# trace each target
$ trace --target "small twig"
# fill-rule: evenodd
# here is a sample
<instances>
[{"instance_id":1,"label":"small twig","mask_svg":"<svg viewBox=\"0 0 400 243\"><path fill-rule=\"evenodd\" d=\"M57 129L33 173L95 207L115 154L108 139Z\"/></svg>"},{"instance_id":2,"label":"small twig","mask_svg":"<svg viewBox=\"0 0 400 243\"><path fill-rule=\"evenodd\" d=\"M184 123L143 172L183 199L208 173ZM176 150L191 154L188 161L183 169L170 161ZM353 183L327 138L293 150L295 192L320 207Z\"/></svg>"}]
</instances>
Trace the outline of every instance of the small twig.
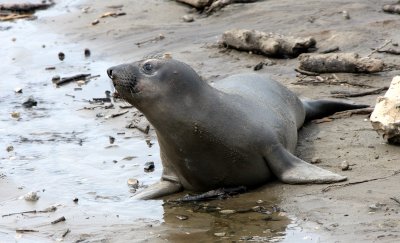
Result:
<instances>
[{"instance_id":1,"label":"small twig","mask_svg":"<svg viewBox=\"0 0 400 243\"><path fill-rule=\"evenodd\" d=\"M65 238L66 235L71 232L70 229L68 229L63 233L62 238Z\"/></svg>"},{"instance_id":2,"label":"small twig","mask_svg":"<svg viewBox=\"0 0 400 243\"><path fill-rule=\"evenodd\" d=\"M341 184L331 185L326 187L321 190L322 192L326 192L334 188L341 188L346 187L363 183L379 180L382 180L390 178L390 177L398 175L400 172L400 171L396 171L392 174L384 177L372 178L374 179L368 179L354 182L344 183L346 184Z\"/></svg>"},{"instance_id":3,"label":"small twig","mask_svg":"<svg viewBox=\"0 0 400 243\"><path fill-rule=\"evenodd\" d=\"M394 201L399 204L400 204L400 200L395 197L390 197L390 199Z\"/></svg>"},{"instance_id":4,"label":"small twig","mask_svg":"<svg viewBox=\"0 0 400 243\"><path fill-rule=\"evenodd\" d=\"M59 86L73 81L84 80L92 74L79 74L69 77L65 77L61 79L54 82L55 84Z\"/></svg>"},{"instance_id":5,"label":"small twig","mask_svg":"<svg viewBox=\"0 0 400 243\"><path fill-rule=\"evenodd\" d=\"M50 207L43 210L35 210L25 211L21 212L13 213L2 215L2 217L13 216L11 215L26 214L30 213L34 214L39 213L44 213L53 212L57 210L57 207L53 206Z\"/></svg>"},{"instance_id":6,"label":"small twig","mask_svg":"<svg viewBox=\"0 0 400 243\"><path fill-rule=\"evenodd\" d=\"M379 94L383 91L389 90L387 86L384 87L368 91L362 92L356 92L340 91L333 91L331 92L332 96L330 97L340 98L355 97L359 97L368 95Z\"/></svg>"},{"instance_id":7,"label":"small twig","mask_svg":"<svg viewBox=\"0 0 400 243\"><path fill-rule=\"evenodd\" d=\"M16 229L16 233L21 233L34 232L38 232L40 231L28 229Z\"/></svg>"},{"instance_id":8,"label":"small twig","mask_svg":"<svg viewBox=\"0 0 400 243\"><path fill-rule=\"evenodd\" d=\"M62 222L66 220L64 216L61 217L51 222L51 224L56 224L60 222Z\"/></svg>"},{"instance_id":9,"label":"small twig","mask_svg":"<svg viewBox=\"0 0 400 243\"><path fill-rule=\"evenodd\" d=\"M13 213L2 215L2 217L5 217L15 215L22 214L35 213L33 214L37 213L37 210L32 210L30 211L25 211L21 212Z\"/></svg>"},{"instance_id":10,"label":"small twig","mask_svg":"<svg viewBox=\"0 0 400 243\"><path fill-rule=\"evenodd\" d=\"M338 46L334 46L336 47L329 48L325 50L318 52L321 54L325 54L335 52L339 50L339 47Z\"/></svg>"},{"instance_id":11,"label":"small twig","mask_svg":"<svg viewBox=\"0 0 400 243\"><path fill-rule=\"evenodd\" d=\"M321 74L313 72L312 72L300 69L299 68L295 68L295 71L308 76L317 76Z\"/></svg>"},{"instance_id":12,"label":"small twig","mask_svg":"<svg viewBox=\"0 0 400 243\"><path fill-rule=\"evenodd\" d=\"M110 115L110 118L114 118L125 114L129 112L129 110L123 112Z\"/></svg>"},{"instance_id":13,"label":"small twig","mask_svg":"<svg viewBox=\"0 0 400 243\"><path fill-rule=\"evenodd\" d=\"M396 55L400 55L400 50L397 50L395 49L390 48L386 50L379 50L376 52L382 53L386 53Z\"/></svg>"},{"instance_id":14,"label":"small twig","mask_svg":"<svg viewBox=\"0 0 400 243\"><path fill-rule=\"evenodd\" d=\"M373 54L377 52L381 49L385 47L392 42L391 38L390 40L387 40L384 44L377 48L373 50L372 51L368 56L367 54L367 57L371 57Z\"/></svg>"}]
</instances>

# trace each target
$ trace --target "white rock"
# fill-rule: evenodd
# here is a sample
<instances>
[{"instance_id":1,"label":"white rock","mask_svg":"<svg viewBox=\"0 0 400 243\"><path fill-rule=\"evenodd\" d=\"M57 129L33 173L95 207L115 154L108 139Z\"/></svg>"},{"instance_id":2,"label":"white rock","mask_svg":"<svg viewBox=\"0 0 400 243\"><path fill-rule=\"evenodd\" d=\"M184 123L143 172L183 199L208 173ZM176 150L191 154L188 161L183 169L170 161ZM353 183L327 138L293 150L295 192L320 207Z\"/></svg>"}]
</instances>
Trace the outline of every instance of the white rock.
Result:
<instances>
[{"instance_id":1,"label":"white rock","mask_svg":"<svg viewBox=\"0 0 400 243\"><path fill-rule=\"evenodd\" d=\"M24 196L24 199L27 201L36 201L40 198L39 197L36 192L30 192Z\"/></svg>"},{"instance_id":2,"label":"white rock","mask_svg":"<svg viewBox=\"0 0 400 243\"><path fill-rule=\"evenodd\" d=\"M400 144L400 76L395 76L392 81L388 90L383 97L378 97L374 110L371 115L370 120L374 129L380 134L382 134L383 138L389 143L393 143Z\"/></svg>"}]
</instances>

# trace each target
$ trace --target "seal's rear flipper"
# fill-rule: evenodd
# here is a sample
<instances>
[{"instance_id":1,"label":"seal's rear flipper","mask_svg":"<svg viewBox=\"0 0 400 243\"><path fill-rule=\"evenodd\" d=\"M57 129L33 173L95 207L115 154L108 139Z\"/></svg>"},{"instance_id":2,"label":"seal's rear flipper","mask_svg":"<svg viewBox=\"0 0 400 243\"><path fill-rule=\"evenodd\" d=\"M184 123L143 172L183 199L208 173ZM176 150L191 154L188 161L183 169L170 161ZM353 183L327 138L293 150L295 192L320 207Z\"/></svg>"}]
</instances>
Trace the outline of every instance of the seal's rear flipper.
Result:
<instances>
[{"instance_id":1,"label":"seal's rear flipper","mask_svg":"<svg viewBox=\"0 0 400 243\"><path fill-rule=\"evenodd\" d=\"M180 183L161 179L162 180L137 193L133 196L133 198L138 199L154 199L171 194L178 192L182 190L182 186Z\"/></svg>"},{"instance_id":2,"label":"seal's rear flipper","mask_svg":"<svg viewBox=\"0 0 400 243\"><path fill-rule=\"evenodd\" d=\"M280 181L291 184L298 184L315 183L319 184L326 183L333 183L343 181L348 178L331 172L327 170L317 167L302 160L293 155L282 146L281 145L277 145L268 149L267 153L264 155L268 166L272 171L273 173Z\"/></svg>"},{"instance_id":3,"label":"seal's rear flipper","mask_svg":"<svg viewBox=\"0 0 400 243\"><path fill-rule=\"evenodd\" d=\"M346 103L338 101L324 100L301 100L303 104L305 111L306 115L305 120L306 122L311 120L318 119L331 115L337 112L348 110L364 108L369 107L368 105L359 105Z\"/></svg>"}]
</instances>

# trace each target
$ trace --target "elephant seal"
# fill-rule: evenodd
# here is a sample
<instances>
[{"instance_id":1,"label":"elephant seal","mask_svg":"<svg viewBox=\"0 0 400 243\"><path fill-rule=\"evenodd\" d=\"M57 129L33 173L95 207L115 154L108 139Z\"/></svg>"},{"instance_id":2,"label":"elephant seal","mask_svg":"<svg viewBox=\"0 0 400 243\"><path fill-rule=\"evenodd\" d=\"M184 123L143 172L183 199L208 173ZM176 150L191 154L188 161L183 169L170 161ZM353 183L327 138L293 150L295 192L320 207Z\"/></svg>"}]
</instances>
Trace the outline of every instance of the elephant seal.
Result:
<instances>
[{"instance_id":1,"label":"elephant seal","mask_svg":"<svg viewBox=\"0 0 400 243\"><path fill-rule=\"evenodd\" d=\"M184 189L195 191L204 191L222 187L246 186L251 187L260 185L276 177L283 182L292 184L313 183L331 183L347 180L345 177L320 168L306 162L293 155L297 142L297 131L306 121L324 117L338 111L367 107L363 105L357 105L325 100L301 100L292 92L276 81L254 74L234 75L219 81L213 86L202 80L199 76L189 65L173 59L154 58L112 67L106 70L119 95L143 113L155 129L160 148L163 171L161 180L136 194L136 198L151 199L174 193Z\"/></svg>"}]
</instances>

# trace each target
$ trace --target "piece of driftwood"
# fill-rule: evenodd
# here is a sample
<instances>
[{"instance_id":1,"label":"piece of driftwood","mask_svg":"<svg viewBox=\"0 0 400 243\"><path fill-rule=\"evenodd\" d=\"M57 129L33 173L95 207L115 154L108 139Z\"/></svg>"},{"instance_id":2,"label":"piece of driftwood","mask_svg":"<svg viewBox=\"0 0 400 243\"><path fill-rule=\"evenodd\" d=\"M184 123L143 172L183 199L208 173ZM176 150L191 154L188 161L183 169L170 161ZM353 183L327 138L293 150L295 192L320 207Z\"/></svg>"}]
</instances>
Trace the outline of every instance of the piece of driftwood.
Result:
<instances>
[{"instance_id":1,"label":"piece of driftwood","mask_svg":"<svg viewBox=\"0 0 400 243\"><path fill-rule=\"evenodd\" d=\"M358 97L369 95L379 94L382 92L387 90L389 88L385 86L385 87L375 89L367 91L362 92L358 92L340 91L333 91L331 92L332 96L330 97L339 98Z\"/></svg>"},{"instance_id":2,"label":"piece of driftwood","mask_svg":"<svg viewBox=\"0 0 400 243\"><path fill-rule=\"evenodd\" d=\"M17 14L12 13L4 15L0 15L0 21L10 21L20 19L25 19L32 20L37 18L37 17L31 14Z\"/></svg>"},{"instance_id":3,"label":"piece of driftwood","mask_svg":"<svg viewBox=\"0 0 400 243\"><path fill-rule=\"evenodd\" d=\"M371 115L370 119L372 126L378 133L382 135L384 140L385 140L389 143L396 144L400 144L400 76L395 76L392 81L386 94L382 97L378 97L373 113Z\"/></svg>"},{"instance_id":4,"label":"piece of driftwood","mask_svg":"<svg viewBox=\"0 0 400 243\"><path fill-rule=\"evenodd\" d=\"M383 50L379 50L376 52L383 53L384 53L396 55L400 55L400 50L395 50L397 49L388 48L390 49Z\"/></svg>"},{"instance_id":5,"label":"piece of driftwood","mask_svg":"<svg viewBox=\"0 0 400 243\"><path fill-rule=\"evenodd\" d=\"M84 80L89 77L90 77L91 74L79 74L69 77L65 77L58 80L55 80L54 83L59 86L65 84L66 84L73 81Z\"/></svg>"},{"instance_id":6,"label":"piece of driftwood","mask_svg":"<svg viewBox=\"0 0 400 243\"><path fill-rule=\"evenodd\" d=\"M38 4L32 3L20 3L4 4L0 4L0 11L9 11L21 13L33 12L37 10L47 9L48 8L55 4L52 2L50 3L36 3Z\"/></svg>"},{"instance_id":7,"label":"piece of driftwood","mask_svg":"<svg viewBox=\"0 0 400 243\"><path fill-rule=\"evenodd\" d=\"M322 73L332 73L336 72L353 73L373 73L383 71L385 66L383 61L379 59L371 58L367 57L361 58L358 54L354 53L329 53L327 54L301 54L299 57L299 69L311 72Z\"/></svg>"},{"instance_id":8,"label":"piece of driftwood","mask_svg":"<svg viewBox=\"0 0 400 243\"><path fill-rule=\"evenodd\" d=\"M396 4L392 4L384 5L382 8L383 11L386 12L391 13L395 13L400 14L400 3Z\"/></svg>"},{"instance_id":9,"label":"piece of driftwood","mask_svg":"<svg viewBox=\"0 0 400 243\"><path fill-rule=\"evenodd\" d=\"M227 46L236 49L244 51L251 51L255 53L259 53L263 54L267 56L284 56L295 57L302 53L307 52L309 48L315 47L316 43L315 39L311 37L303 38L298 38L289 36L285 36L273 33L267 33L255 30L239 29L235 29L224 32L222 36L222 42Z\"/></svg>"}]
</instances>

